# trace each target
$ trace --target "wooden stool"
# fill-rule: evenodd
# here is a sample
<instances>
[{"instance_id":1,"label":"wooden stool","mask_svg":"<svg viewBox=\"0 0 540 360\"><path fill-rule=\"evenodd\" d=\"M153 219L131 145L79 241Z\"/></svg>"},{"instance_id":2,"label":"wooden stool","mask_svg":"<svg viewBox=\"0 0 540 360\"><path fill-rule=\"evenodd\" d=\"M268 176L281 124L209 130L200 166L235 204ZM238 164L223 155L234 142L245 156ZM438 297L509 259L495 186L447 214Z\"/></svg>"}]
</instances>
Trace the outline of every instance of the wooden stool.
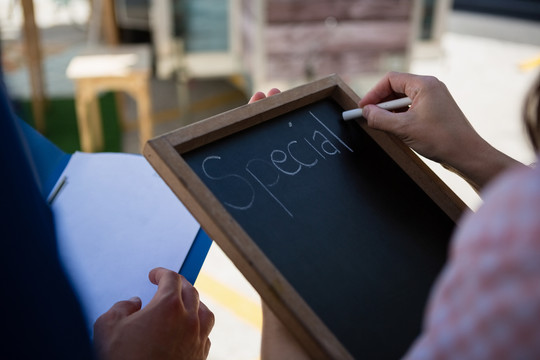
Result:
<instances>
[{"instance_id":1,"label":"wooden stool","mask_svg":"<svg viewBox=\"0 0 540 360\"><path fill-rule=\"evenodd\" d=\"M98 47L90 48L71 60L66 71L67 76L75 81L76 91L76 109L80 141L82 151L87 152L99 151L103 149L103 133L98 98L99 93L105 91L123 91L131 95L137 104L139 135L141 147L149 139L153 137L153 125L150 86L151 67L150 62L150 47L146 45L125 46L121 45L112 47ZM124 128L126 127L125 119L120 115ZM123 113L120 107L119 114Z\"/></svg>"}]
</instances>

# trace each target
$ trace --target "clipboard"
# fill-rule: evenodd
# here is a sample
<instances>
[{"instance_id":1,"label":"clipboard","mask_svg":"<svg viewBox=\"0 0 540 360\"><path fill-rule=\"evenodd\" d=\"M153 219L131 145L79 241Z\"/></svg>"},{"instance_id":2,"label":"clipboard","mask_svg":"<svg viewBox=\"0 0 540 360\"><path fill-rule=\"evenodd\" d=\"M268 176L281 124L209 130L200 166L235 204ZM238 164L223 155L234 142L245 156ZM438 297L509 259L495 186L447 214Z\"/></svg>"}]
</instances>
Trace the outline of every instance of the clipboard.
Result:
<instances>
[{"instance_id":1,"label":"clipboard","mask_svg":"<svg viewBox=\"0 0 540 360\"><path fill-rule=\"evenodd\" d=\"M69 187L69 180L61 179L60 178L70 162L78 156L88 157L99 156L106 156L107 154L80 154L74 155L65 153L23 121L19 122L25 139L27 143L31 161L42 192L43 197L47 198L51 203L55 201L54 196L62 196L62 186ZM193 284L196 280L210 247L212 242L205 232L199 226L195 234L186 256L177 271ZM108 154L118 157L126 156L128 159L132 157L136 164L147 164L143 157L139 155L124 154ZM92 326L95 319L95 315L87 315L87 319L90 327ZM77 292L81 293L81 288L84 288L84 284L78 284L73 281ZM146 276L142 275L142 281L147 281ZM83 304L91 300L81 299ZM69 263L66 267L68 271L68 276L74 274L69 274ZM135 293L128 296L135 296L139 294ZM120 298L115 301L124 300ZM164 184L162 188L166 188Z\"/></svg>"}]
</instances>

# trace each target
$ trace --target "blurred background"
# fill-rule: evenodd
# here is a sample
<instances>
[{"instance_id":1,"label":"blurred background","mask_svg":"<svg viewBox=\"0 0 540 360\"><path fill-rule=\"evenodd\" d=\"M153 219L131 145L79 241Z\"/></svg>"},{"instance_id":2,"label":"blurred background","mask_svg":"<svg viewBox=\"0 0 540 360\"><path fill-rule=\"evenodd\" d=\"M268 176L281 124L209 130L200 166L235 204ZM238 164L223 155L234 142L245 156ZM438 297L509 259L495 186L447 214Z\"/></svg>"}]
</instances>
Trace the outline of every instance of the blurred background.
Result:
<instances>
[{"instance_id":1,"label":"blurred background","mask_svg":"<svg viewBox=\"0 0 540 360\"><path fill-rule=\"evenodd\" d=\"M151 137L245 104L255 91L277 87L284 90L335 72L361 96L385 73L391 70L433 75L444 81L477 131L497 148L523 162L532 163L535 157L521 123L521 105L526 91L540 71L540 0L38 0L0 0L0 26L2 70L18 114L66 152L82 151L140 152L142 143ZM261 319L259 296L214 243L196 283L203 301L215 312L216 322L209 359L258 359ZM437 174L474 210L481 203L478 195L457 176L427 161ZM84 128L80 119L94 118L97 110L104 137L104 144L84 142ZM139 126L145 121L150 123L151 133Z\"/></svg>"}]
</instances>

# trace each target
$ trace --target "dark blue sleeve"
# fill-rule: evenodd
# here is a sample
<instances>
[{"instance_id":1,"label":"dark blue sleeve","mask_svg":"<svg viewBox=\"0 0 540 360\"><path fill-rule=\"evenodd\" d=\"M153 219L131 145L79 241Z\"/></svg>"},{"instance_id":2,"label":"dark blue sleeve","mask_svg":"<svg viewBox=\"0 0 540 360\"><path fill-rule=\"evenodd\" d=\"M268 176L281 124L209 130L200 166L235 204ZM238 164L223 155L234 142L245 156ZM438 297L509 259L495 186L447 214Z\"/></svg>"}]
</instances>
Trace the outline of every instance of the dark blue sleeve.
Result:
<instances>
[{"instance_id":1,"label":"dark blue sleeve","mask_svg":"<svg viewBox=\"0 0 540 360\"><path fill-rule=\"evenodd\" d=\"M24 121L18 119L18 124L21 130L23 137L23 143L26 142L27 148L32 165L36 173L41 194L45 199L50 194L58 178L69 161L70 155L66 154L41 134Z\"/></svg>"},{"instance_id":2,"label":"dark blue sleeve","mask_svg":"<svg viewBox=\"0 0 540 360\"><path fill-rule=\"evenodd\" d=\"M2 166L0 190L1 218L0 227L2 247L0 254L2 285L2 326L4 330L1 338L0 359L92 359L92 347L79 303L62 268L58 255L52 214L40 190L36 176L37 172L29 156L29 149L25 144L7 96L4 85L0 78L0 158Z\"/></svg>"}]
</instances>

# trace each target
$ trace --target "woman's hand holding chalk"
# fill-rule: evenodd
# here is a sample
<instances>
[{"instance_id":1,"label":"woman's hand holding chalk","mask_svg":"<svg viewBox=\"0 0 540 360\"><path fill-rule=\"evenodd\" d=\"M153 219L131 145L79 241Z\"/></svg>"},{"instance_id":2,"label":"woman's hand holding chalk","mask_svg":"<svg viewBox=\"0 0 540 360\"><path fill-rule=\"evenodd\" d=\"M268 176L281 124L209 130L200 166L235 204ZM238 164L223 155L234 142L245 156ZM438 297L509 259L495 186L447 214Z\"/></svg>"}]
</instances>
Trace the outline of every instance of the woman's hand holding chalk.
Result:
<instances>
[{"instance_id":1,"label":"woman's hand holding chalk","mask_svg":"<svg viewBox=\"0 0 540 360\"><path fill-rule=\"evenodd\" d=\"M397 99L377 104L375 105L381 108L387 110L394 110L406 107L412 104L412 100L408 97ZM362 116L362 109L354 109L343 112L342 116L344 120L348 121Z\"/></svg>"}]
</instances>

